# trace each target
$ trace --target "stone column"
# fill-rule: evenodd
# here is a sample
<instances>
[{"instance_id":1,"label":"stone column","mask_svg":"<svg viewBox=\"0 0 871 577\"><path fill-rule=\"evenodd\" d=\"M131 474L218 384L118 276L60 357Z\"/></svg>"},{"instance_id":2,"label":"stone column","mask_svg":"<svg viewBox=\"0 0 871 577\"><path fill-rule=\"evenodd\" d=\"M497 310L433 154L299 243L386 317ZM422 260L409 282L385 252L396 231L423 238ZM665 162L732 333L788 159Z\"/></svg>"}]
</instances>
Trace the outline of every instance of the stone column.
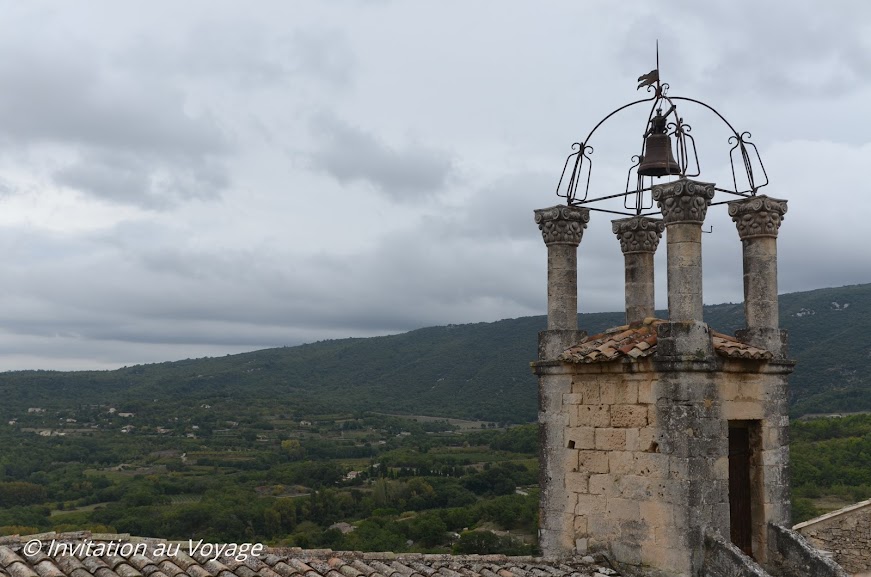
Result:
<instances>
[{"instance_id":1,"label":"stone column","mask_svg":"<svg viewBox=\"0 0 871 577\"><path fill-rule=\"evenodd\" d=\"M714 194L714 185L681 178L674 182L652 186L652 195L661 210L667 235L667 277L669 322L657 326L658 341L656 357L662 360L711 361L714 355L710 332L703 320L701 229L708 206Z\"/></svg>"},{"instance_id":2,"label":"stone column","mask_svg":"<svg viewBox=\"0 0 871 577\"><path fill-rule=\"evenodd\" d=\"M769 350L779 357L785 352L779 324L777 280L777 248L776 241L780 225L787 210L787 201L760 195L728 203L729 213L736 225L742 242L743 254L744 306L747 327L740 335L746 342Z\"/></svg>"},{"instance_id":3,"label":"stone column","mask_svg":"<svg viewBox=\"0 0 871 577\"><path fill-rule=\"evenodd\" d=\"M638 216L629 218L612 221L612 231L617 235L625 261L625 307L627 324L639 323L655 314L654 255L665 226L661 220Z\"/></svg>"},{"instance_id":4,"label":"stone column","mask_svg":"<svg viewBox=\"0 0 871 577\"><path fill-rule=\"evenodd\" d=\"M577 330L577 249L589 220L589 209L569 206L558 206L535 210L535 221L538 225L548 250L548 283L547 287L548 305L548 330Z\"/></svg>"},{"instance_id":5,"label":"stone column","mask_svg":"<svg viewBox=\"0 0 871 577\"><path fill-rule=\"evenodd\" d=\"M714 195L714 185L682 178L674 182L652 186L652 195L661 210L667 234L667 273L669 320L674 321L692 321L701 322L703 318L701 227L706 215L707 207Z\"/></svg>"},{"instance_id":6,"label":"stone column","mask_svg":"<svg viewBox=\"0 0 871 577\"><path fill-rule=\"evenodd\" d=\"M548 273L547 291L548 305L547 330L539 334L539 359L553 359L566 348L574 344L578 337L577 272L577 249L589 220L589 209L577 207L557 205L549 208L535 210L535 221L538 225L548 250Z\"/></svg>"}]
</instances>

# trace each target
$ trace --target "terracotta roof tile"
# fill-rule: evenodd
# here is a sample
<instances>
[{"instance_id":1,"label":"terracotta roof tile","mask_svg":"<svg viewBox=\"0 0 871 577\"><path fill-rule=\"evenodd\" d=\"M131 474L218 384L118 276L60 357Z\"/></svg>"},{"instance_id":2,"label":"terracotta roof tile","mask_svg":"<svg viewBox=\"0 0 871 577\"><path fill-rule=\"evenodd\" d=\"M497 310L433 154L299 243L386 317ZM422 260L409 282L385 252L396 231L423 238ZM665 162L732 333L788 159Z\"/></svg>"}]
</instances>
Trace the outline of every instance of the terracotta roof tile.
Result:
<instances>
[{"instance_id":1,"label":"terracotta roof tile","mask_svg":"<svg viewBox=\"0 0 871 577\"><path fill-rule=\"evenodd\" d=\"M186 543L132 537L128 535L95 535L85 532L59 534L49 533L36 536L18 536L0 537L0 577L304 577L591 577L600 567L579 559L558 562L532 557L510 557L499 555L478 555L458 556L448 555L342 552L293 548L269 548L257 556L249 556L244 559L224 556L212 559L199 551L189 555ZM93 546L113 544L116 548L104 555L97 555L101 550L85 550L87 542ZM180 549L169 556L156 554L156 546L178 545ZM35 539L41 542L41 549L33 551L24 547ZM123 543L139 547L135 551L130 546L128 555L119 547Z\"/></svg>"},{"instance_id":2,"label":"terracotta roof tile","mask_svg":"<svg viewBox=\"0 0 871 577\"><path fill-rule=\"evenodd\" d=\"M409 562L409 566L419 573L428 577L429 577L437 573L437 569L420 562L414 561Z\"/></svg>"},{"instance_id":3,"label":"terracotta roof tile","mask_svg":"<svg viewBox=\"0 0 871 577\"><path fill-rule=\"evenodd\" d=\"M40 577L37 573L23 562L14 562L6 567L5 570L13 577Z\"/></svg>"},{"instance_id":4,"label":"terracotta roof tile","mask_svg":"<svg viewBox=\"0 0 871 577\"><path fill-rule=\"evenodd\" d=\"M773 354L770 351L744 343L733 337L713 331L712 332L712 338L715 350L723 356L734 358L743 358L761 360L767 360L773 358Z\"/></svg>"},{"instance_id":5,"label":"terracotta roof tile","mask_svg":"<svg viewBox=\"0 0 871 577\"><path fill-rule=\"evenodd\" d=\"M657 326L665 321L653 318L646 318L641 325L625 325L611 329L599 334L586 337L579 343L569 348L559 356L559 360L580 364L607 362L625 358L635 360L653 355L656 351L657 337ZM733 337L711 330L713 346L716 353L722 357L761 360L768 360L774 357L770 351L744 343Z\"/></svg>"},{"instance_id":6,"label":"terracotta roof tile","mask_svg":"<svg viewBox=\"0 0 871 577\"><path fill-rule=\"evenodd\" d=\"M63 577L64 574L56 567L54 565L50 559L46 558L45 559L34 563L32 562L34 568L41 577Z\"/></svg>"},{"instance_id":7,"label":"terracotta roof tile","mask_svg":"<svg viewBox=\"0 0 871 577\"><path fill-rule=\"evenodd\" d=\"M0 545L0 568L5 568L12 564L16 562L23 562L24 560L20 557L9 547L4 545Z\"/></svg>"},{"instance_id":8,"label":"terracotta roof tile","mask_svg":"<svg viewBox=\"0 0 871 577\"><path fill-rule=\"evenodd\" d=\"M358 570L364 575L369 576L376 572L375 570L364 563L360 560L356 560L352 563L352 567Z\"/></svg>"}]
</instances>

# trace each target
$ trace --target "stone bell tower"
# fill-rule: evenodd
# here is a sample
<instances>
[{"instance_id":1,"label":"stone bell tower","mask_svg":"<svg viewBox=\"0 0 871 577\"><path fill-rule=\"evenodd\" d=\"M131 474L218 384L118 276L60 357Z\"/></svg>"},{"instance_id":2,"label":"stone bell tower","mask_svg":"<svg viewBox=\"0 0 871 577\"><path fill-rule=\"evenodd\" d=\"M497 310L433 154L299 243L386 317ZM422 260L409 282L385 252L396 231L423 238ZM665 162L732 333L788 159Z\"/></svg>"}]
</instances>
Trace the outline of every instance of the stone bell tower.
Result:
<instances>
[{"instance_id":1,"label":"stone bell tower","mask_svg":"<svg viewBox=\"0 0 871 577\"><path fill-rule=\"evenodd\" d=\"M674 130L656 145L665 156L659 165L651 152L641 156L637 189L626 193L636 197L638 210L610 223L624 255L626 324L592 336L577 330L577 278L592 271L577 271L577 251L597 200L577 193L578 182L583 183L589 138L575 147L574 164L566 192L567 204L534 211L548 252L548 325L539 338L539 359L531 365L539 380L541 466L540 545L544 555L555 557L599 552L621 566L643 568L647 575L677 576L722 575L709 569L718 563L736 563L744 567L773 566L781 561L771 530L790 523L787 379L795 364L786 358L785 335L778 326L776 240L788 203L759 194L749 167L750 191L735 191L727 210L736 224L743 256L745 328L732 337L708 326L703 319L702 226L718 187L687 177L687 150L680 117ZM668 316L660 320L654 316L654 255L663 232L666 236ZM644 187L642 177L674 175L675 180ZM679 139L679 159L673 159L669 137ZM739 137L740 149L747 159L752 145ZM657 88L655 99L676 106ZM664 126L659 110L650 126ZM645 193L650 199L646 214L642 207Z\"/></svg>"},{"instance_id":2,"label":"stone bell tower","mask_svg":"<svg viewBox=\"0 0 871 577\"><path fill-rule=\"evenodd\" d=\"M783 357L783 338L777 324L776 237L787 203L762 196L732 202L728 208L738 224L743 246L747 327L737 338L713 331L702 319L701 227L714 192L713 184L681 179L653 187L653 196L662 210L662 220L636 216L611 222L625 256L626 325L589 337L577 332L577 316L565 311L577 302L575 252L590 212L561 206L535 212L548 248L548 329L541 334L540 358L533 366L540 379L543 494L541 508L541 546L544 552L556 556L600 551L616 562L659 569L670 575L692 575L703 564L705 531L717 531L759 562L767 561L767 524L789 525L787 377L794 364ZM668 320L653 318L653 256L664 228L667 246ZM553 227L575 230L571 238L548 233Z\"/></svg>"}]
</instances>

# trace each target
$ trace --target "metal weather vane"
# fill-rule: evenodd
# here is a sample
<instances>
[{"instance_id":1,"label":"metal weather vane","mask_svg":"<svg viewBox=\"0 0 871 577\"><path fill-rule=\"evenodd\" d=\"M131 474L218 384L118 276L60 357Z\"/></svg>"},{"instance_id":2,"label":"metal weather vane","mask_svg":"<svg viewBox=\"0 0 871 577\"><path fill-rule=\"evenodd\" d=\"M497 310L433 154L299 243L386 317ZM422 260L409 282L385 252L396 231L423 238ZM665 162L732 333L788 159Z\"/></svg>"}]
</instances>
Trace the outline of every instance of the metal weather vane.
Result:
<instances>
[{"instance_id":1,"label":"metal weather vane","mask_svg":"<svg viewBox=\"0 0 871 577\"><path fill-rule=\"evenodd\" d=\"M637 90L643 87L652 85L659 82L659 73L658 68L646 74L641 76L638 78L639 84Z\"/></svg>"}]
</instances>

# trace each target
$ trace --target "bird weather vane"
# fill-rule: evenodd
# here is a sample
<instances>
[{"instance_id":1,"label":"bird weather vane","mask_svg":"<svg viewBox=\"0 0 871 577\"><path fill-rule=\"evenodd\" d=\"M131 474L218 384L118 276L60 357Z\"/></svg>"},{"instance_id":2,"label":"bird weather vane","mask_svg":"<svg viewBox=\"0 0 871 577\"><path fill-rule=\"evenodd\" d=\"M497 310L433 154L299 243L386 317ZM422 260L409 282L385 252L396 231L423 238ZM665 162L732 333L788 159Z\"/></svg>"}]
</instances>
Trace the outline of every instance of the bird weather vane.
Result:
<instances>
[{"instance_id":1,"label":"bird weather vane","mask_svg":"<svg viewBox=\"0 0 871 577\"><path fill-rule=\"evenodd\" d=\"M646 86L650 86L654 84L659 82L659 69L654 69L648 73L638 77L638 81L639 83L637 89L638 90Z\"/></svg>"},{"instance_id":2,"label":"bird weather vane","mask_svg":"<svg viewBox=\"0 0 871 577\"><path fill-rule=\"evenodd\" d=\"M557 196L565 198L568 205L585 205L623 197L623 211L588 206L592 210L630 216L639 215L645 216L658 214L659 210L653 210L653 201L650 194L654 179L670 176L681 178L699 176L701 171L694 137L691 133L692 127L677 113L678 102L694 103L712 112L731 130L728 140L733 189L714 188L722 192L743 197L755 196L758 189L767 185L769 180L756 145L750 141L751 134L746 131L738 132L721 113L703 101L688 97L668 95L669 84L661 81L658 42L656 49L656 68L638 77L636 91L645 88L653 95L623 105L609 113L596 124L583 141L573 143L571 152L566 159L557 188ZM590 144L592 136L609 119L623 110L649 102L650 107L640 153L630 157L633 163L628 170L624 192L589 198L593 148ZM739 172L736 166L745 168L739 184ZM636 176L633 188L632 183L633 172ZM583 182L583 189L579 195L579 188ZM677 147L672 148L672 137ZM763 177L757 183L757 174Z\"/></svg>"},{"instance_id":3,"label":"bird weather vane","mask_svg":"<svg viewBox=\"0 0 871 577\"><path fill-rule=\"evenodd\" d=\"M656 45L656 67L648 73L643 75L639 76L637 80L639 83L636 89L637 91L644 87L650 87L656 84L657 95L660 90L660 79L659 70L660 66L659 59L659 54L658 39Z\"/></svg>"}]
</instances>

